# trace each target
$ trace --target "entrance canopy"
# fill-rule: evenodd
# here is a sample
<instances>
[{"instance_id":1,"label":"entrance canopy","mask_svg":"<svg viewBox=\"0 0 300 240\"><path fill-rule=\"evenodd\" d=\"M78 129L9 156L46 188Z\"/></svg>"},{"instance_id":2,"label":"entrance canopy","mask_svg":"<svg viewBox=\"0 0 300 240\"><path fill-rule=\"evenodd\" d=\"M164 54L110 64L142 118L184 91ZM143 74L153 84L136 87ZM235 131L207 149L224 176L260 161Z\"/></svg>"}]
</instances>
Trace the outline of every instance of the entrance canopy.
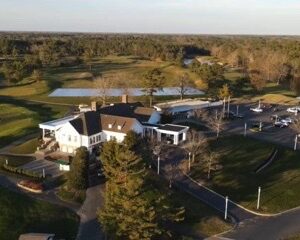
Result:
<instances>
[{"instance_id":1,"label":"entrance canopy","mask_svg":"<svg viewBox=\"0 0 300 240\"><path fill-rule=\"evenodd\" d=\"M158 141L162 141L165 139L163 139L165 136L166 140L172 140L173 144L177 145L181 142L185 141L186 139L186 135L189 128L190 127L185 126L170 124L164 124L166 125L161 125L157 128L156 129Z\"/></svg>"},{"instance_id":2,"label":"entrance canopy","mask_svg":"<svg viewBox=\"0 0 300 240\"><path fill-rule=\"evenodd\" d=\"M78 115L73 115L75 116L70 116L63 118L47 122L39 124L39 128L44 129L51 130L49 131L54 131L58 130L61 126L74 119L78 117Z\"/></svg>"}]
</instances>

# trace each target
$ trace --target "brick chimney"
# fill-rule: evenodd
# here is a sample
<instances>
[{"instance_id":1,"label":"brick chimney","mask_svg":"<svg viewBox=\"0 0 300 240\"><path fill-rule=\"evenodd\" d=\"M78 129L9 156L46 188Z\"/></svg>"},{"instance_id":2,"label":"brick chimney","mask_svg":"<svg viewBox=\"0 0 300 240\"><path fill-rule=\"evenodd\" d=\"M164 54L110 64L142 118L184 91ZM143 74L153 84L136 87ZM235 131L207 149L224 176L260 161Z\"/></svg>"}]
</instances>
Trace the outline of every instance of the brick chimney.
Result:
<instances>
[{"instance_id":1,"label":"brick chimney","mask_svg":"<svg viewBox=\"0 0 300 240\"><path fill-rule=\"evenodd\" d=\"M122 103L128 103L128 95L127 94L123 94L122 97Z\"/></svg>"},{"instance_id":2,"label":"brick chimney","mask_svg":"<svg viewBox=\"0 0 300 240\"><path fill-rule=\"evenodd\" d=\"M97 111L98 107L98 105L96 101L92 101L91 104L91 110L93 111Z\"/></svg>"}]
</instances>

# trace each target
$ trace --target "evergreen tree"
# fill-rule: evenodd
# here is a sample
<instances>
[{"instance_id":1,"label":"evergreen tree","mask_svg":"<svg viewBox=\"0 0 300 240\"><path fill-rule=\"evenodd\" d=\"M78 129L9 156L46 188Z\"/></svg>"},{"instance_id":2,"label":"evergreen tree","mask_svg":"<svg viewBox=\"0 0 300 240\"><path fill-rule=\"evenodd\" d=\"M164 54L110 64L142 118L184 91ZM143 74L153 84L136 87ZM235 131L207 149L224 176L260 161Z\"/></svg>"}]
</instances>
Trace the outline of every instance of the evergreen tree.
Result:
<instances>
[{"instance_id":1,"label":"evergreen tree","mask_svg":"<svg viewBox=\"0 0 300 240\"><path fill-rule=\"evenodd\" d=\"M102 151L101 158L106 175L108 179L106 183L106 193L105 206L98 214L99 220L106 231L112 239L130 239L134 240L143 239L152 239L153 237L158 236L165 232L163 228L164 223L171 218L176 221L182 219L183 210L177 211L174 215L166 203L164 194L156 192L149 180L149 176L143 160L140 156L133 151L129 149L129 145L121 145L114 141L111 141L104 144Z\"/></svg>"},{"instance_id":2,"label":"evergreen tree","mask_svg":"<svg viewBox=\"0 0 300 240\"><path fill-rule=\"evenodd\" d=\"M154 94L157 90L162 88L164 84L165 78L162 73L159 69L155 68L145 73L144 76L145 81L144 82L144 90L149 97L149 103L150 107L152 107L153 97Z\"/></svg>"},{"instance_id":3,"label":"evergreen tree","mask_svg":"<svg viewBox=\"0 0 300 240\"><path fill-rule=\"evenodd\" d=\"M89 154L86 148L85 147L81 147L76 150L76 154L72 161L70 168L70 172L68 172L67 177L67 184L69 188L76 190L83 190L87 188L88 186L88 164Z\"/></svg>"}]
</instances>

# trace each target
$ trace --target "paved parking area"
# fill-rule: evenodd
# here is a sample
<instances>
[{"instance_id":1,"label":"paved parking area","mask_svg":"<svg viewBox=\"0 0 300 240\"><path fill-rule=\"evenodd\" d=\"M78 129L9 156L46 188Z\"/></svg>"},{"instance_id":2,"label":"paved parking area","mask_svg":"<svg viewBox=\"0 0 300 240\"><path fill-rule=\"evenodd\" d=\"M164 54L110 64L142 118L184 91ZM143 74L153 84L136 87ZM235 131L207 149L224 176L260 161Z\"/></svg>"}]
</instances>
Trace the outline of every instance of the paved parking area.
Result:
<instances>
[{"instance_id":1,"label":"paved parking area","mask_svg":"<svg viewBox=\"0 0 300 240\"><path fill-rule=\"evenodd\" d=\"M45 170L45 174L47 175L49 174L53 177L55 177L61 175L62 173L63 172L59 171L59 165L51 161L45 160L36 160L31 162L30 162L20 167L21 168L33 171L37 173L43 173L43 169Z\"/></svg>"},{"instance_id":2,"label":"paved parking area","mask_svg":"<svg viewBox=\"0 0 300 240\"><path fill-rule=\"evenodd\" d=\"M294 113L290 113L285 110L290 107L294 106L280 105L275 105L278 111L274 111L274 108L263 109L265 110L261 113L258 113L250 111L250 107L255 107L259 104L255 103L251 103L247 104L242 104L238 105L239 113L244 115L244 119L238 119L232 120L226 123L225 132L227 133L240 134L244 134L245 123L247 123L247 135L266 141L272 142L276 144L282 145L293 149L296 132L291 126L285 128L273 127L274 120L270 120L272 115L276 115L280 117L289 117L294 120L300 120L300 112L296 117ZM260 132L251 132L249 129L253 123L257 123L262 121L264 126L267 126L268 130ZM230 111L236 112L238 106L234 104L230 106ZM221 111L222 108L214 108L213 111L216 110ZM297 147L300 149L300 142Z\"/></svg>"}]
</instances>

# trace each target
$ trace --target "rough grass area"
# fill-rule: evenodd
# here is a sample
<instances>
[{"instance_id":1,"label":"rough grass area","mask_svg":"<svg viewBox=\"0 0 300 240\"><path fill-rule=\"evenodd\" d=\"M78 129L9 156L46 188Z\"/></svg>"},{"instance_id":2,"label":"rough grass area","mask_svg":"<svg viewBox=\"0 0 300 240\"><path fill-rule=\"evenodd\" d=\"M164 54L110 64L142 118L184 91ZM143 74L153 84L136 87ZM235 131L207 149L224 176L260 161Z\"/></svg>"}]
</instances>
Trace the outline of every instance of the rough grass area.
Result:
<instances>
[{"instance_id":1,"label":"rough grass area","mask_svg":"<svg viewBox=\"0 0 300 240\"><path fill-rule=\"evenodd\" d=\"M35 152L37 148L38 144L38 140L39 139L35 138L21 144L14 147L10 149L10 153L19 154L31 154Z\"/></svg>"},{"instance_id":2,"label":"rough grass area","mask_svg":"<svg viewBox=\"0 0 300 240\"><path fill-rule=\"evenodd\" d=\"M219 138L219 140L211 142L210 146L213 151L221 153L220 161L221 169L213 172L210 181L207 181L207 185L222 195L228 195L230 199L235 201L250 209L256 210L257 190L260 185L262 189L261 200L261 212L276 213L299 206L300 204L300 190L299 186L300 182L300 153L294 151L256 140L239 136ZM255 173L255 169L264 161L269 157L274 147L278 147L279 151L277 158L270 166L258 173ZM192 167L192 176L198 180L206 180L207 170L204 164Z\"/></svg>"},{"instance_id":3,"label":"rough grass area","mask_svg":"<svg viewBox=\"0 0 300 240\"><path fill-rule=\"evenodd\" d=\"M79 218L76 214L69 210L64 208L41 201L35 200L25 196L12 192L0 187L0 240L17 240L20 234L33 232L48 233L54 233L61 239L71 240L75 239L77 232L79 222Z\"/></svg>"},{"instance_id":4,"label":"rough grass area","mask_svg":"<svg viewBox=\"0 0 300 240\"><path fill-rule=\"evenodd\" d=\"M292 236L291 236L287 238L282 239L284 240L300 240L300 234Z\"/></svg>"}]
</instances>

